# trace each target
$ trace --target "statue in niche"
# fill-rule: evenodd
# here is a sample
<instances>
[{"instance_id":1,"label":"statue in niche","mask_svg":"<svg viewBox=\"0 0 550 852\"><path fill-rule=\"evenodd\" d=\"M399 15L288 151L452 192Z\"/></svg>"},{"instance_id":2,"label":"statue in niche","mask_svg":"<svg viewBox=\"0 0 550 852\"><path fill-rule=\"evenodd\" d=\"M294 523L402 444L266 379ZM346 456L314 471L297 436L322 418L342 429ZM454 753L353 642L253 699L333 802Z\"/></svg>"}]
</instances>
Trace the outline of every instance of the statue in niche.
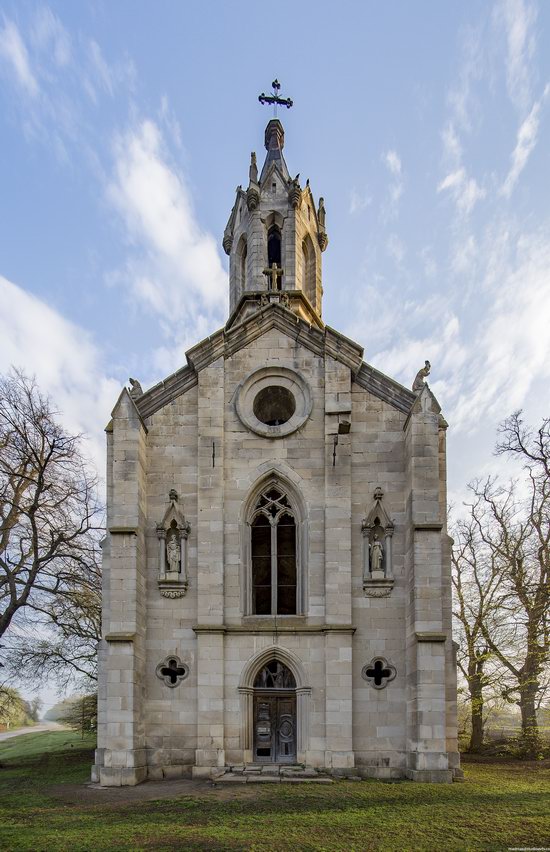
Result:
<instances>
[{"instance_id":1,"label":"statue in niche","mask_svg":"<svg viewBox=\"0 0 550 852\"><path fill-rule=\"evenodd\" d=\"M415 378L411 389L415 392L420 392L424 389L425 379L430 373L431 369L431 365L428 359L425 362L425 366L418 371Z\"/></svg>"},{"instance_id":2,"label":"statue in niche","mask_svg":"<svg viewBox=\"0 0 550 852\"><path fill-rule=\"evenodd\" d=\"M370 556L370 565L372 573L383 571L383 547L376 533L370 546L371 553Z\"/></svg>"},{"instance_id":3,"label":"statue in niche","mask_svg":"<svg viewBox=\"0 0 550 852\"><path fill-rule=\"evenodd\" d=\"M170 572L180 572L180 566L181 550L178 542L176 533L174 532L170 537L167 544L167 559Z\"/></svg>"}]
</instances>

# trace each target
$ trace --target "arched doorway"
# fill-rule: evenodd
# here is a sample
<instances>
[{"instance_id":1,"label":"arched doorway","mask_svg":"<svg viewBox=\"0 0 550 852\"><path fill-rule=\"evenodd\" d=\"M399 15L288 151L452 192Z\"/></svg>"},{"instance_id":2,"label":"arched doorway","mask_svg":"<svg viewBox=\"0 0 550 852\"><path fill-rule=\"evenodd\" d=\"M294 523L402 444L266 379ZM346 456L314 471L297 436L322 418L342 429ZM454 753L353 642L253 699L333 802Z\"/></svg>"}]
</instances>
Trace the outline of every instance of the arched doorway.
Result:
<instances>
[{"instance_id":1,"label":"arched doorway","mask_svg":"<svg viewBox=\"0 0 550 852\"><path fill-rule=\"evenodd\" d=\"M260 763L296 763L297 747L296 700L296 681L291 671L279 660L273 659L260 669L254 681L253 714L253 761Z\"/></svg>"}]
</instances>

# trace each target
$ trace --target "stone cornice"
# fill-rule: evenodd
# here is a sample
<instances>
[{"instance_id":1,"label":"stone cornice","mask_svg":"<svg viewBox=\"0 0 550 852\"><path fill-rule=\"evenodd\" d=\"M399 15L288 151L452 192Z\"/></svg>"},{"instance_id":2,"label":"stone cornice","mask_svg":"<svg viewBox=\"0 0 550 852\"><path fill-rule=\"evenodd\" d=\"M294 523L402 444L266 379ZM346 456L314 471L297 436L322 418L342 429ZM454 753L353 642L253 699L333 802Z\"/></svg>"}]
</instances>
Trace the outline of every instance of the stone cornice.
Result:
<instances>
[{"instance_id":1,"label":"stone cornice","mask_svg":"<svg viewBox=\"0 0 550 852\"><path fill-rule=\"evenodd\" d=\"M290 304L295 303L306 315L306 320L321 329L326 328L320 317L314 309L303 291L295 289L272 292L263 290L259 291L248 291L242 294L237 305L228 320L225 326L226 332L247 319L250 318L250 314L239 321L239 316L250 302L254 307L256 311L263 311L269 304L258 307L258 303L262 298L275 299L287 298ZM299 319L304 319L304 317L297 314Z\"/></svg>"},{"instance_id":2,"label":"stone cornice","mask_svg":"<svg viewBox=\"0 0 550 852\"><path fill-rule=\"evenodd\" d=\"M159 383L151 388L136 400L136 405L142 417L147 418L181 395L198 384L198 379L197 374L194 368L188 365L175 372Z\"/></svg>"},{"instance_id":3,"label":"stone cornice","mask_svg":"<svg viewBox=\"0 0 550 852\"><path fill-rule=\"evenodd\" d=\"M105 635L105 641L112 643L131 643L135 640L136 634L135 632L113 632Z\"/></svg>"},{"instance_id":4,"label":"stone cornice","mask_svg":"<svg viewBox=\"0 0 550 852\"><path fill-rule=\"evenodd\" d=\"M192 628L196 634L239 634L243 635L260 634L313 634L342 633L354 635L356 628L349 625L326 624L314 625L288 625L278 624L274 627L273 623L262 625L256 623L248 625L197 625Z\"/></svg>"},{"instance_id":5,"label":"stone cornice","mask_svg":"<svg viewBox=\"0 0 550 852\"><path fill-rule=\"evenodd\" d=\"M368 364L363 362L355 377L355 382L360 386L367 390L375 396L379 398L405 414L409 414L411 408L415 401L416 397L414 393Z\"/></svg>"},{"instance_id":6,"label":"stone cornice","mask_svg":"<svg viewBox=\"0 0 550 852\"><path fill-rule=\"evenodd\" d=\"M422 643L444 643L447 638L447 634L440 632L416 632L415 635L417 642Z\"/></svg>"},{"instance_id":7,"label":"stone cornice","mask_svg":"<svg viewBox=\"0 0 550 852\"><path fill-rule=\"evenodd\" d=\"M137 536L139 531L138 527L128 526L118 526L115 525L108 527L108 532L112 535L116 534L125 535L133 535Z\"/></svg>"}]
</instances>

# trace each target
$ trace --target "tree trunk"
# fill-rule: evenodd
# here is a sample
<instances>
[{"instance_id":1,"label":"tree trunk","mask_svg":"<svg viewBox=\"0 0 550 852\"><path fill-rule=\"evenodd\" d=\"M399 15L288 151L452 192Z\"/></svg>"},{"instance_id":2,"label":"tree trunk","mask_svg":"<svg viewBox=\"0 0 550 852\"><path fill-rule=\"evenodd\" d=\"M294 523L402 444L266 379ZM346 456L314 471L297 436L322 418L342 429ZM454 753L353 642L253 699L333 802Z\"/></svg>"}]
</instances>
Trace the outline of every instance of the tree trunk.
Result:
<instances>
[{"instance_id":1,"label":"tree trunk","mask_svg":"<svg viewBox=\"0 0 550 852\"><path fill-rule=\"evenodd\" d=\"M469 748L469 752L479 752L483 744L483 721L484 704L482 684L482 664L478 661L475 666L474 673L468 678L470 695L471 719L471 734Z\"/></svg>"},{"instance_id":2,"label":"tree trunk","mask_svg":"<svg viewBox=\"0 0 550 852\"><path fill-rule=\"evenodd\" d=\"M520 684L520 697L519 702L521 713L521 727L522 753L526 758L535 759L539 753L540 747L540 737L536 712L536 699L539 685L536 679L527 677L523 684Z\"/></svg>"}]
</instances>

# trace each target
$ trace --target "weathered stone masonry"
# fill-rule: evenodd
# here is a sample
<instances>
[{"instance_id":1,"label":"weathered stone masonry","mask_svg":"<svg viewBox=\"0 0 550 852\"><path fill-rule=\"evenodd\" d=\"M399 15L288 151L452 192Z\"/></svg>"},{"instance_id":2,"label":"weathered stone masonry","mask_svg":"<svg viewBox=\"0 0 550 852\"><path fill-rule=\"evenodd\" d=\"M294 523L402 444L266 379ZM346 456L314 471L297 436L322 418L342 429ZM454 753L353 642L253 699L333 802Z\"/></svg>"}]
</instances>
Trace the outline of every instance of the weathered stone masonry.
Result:
<instances>
[{"instance_id":1,"label":"weathered stone masonry","mask_svg":"<svg viewBox=\"0 0 550 852\"><path fill-rule=\"evenodd\" d=\"M311 190L291 179L282 153L285 133L274 119L266 126L266 159L260 177L252 157L248 189L239 188L222 243L230 259L230 316L226 326L187 352L187 365L145 393L122 390L107 430L108 527L104 545L103 635L99 651L99 735L93 777L104 785L136 784L150 777L214 777L231 765L257 762L302 764L332 773L448 782L459 769L456 735L456 680L451 635L450 550L446 527L445 422L429 386L411 392L362 361L363 349L322 322L321 256L328 243L323 202L316 207Z\"/></svg>"}]
</instances>

